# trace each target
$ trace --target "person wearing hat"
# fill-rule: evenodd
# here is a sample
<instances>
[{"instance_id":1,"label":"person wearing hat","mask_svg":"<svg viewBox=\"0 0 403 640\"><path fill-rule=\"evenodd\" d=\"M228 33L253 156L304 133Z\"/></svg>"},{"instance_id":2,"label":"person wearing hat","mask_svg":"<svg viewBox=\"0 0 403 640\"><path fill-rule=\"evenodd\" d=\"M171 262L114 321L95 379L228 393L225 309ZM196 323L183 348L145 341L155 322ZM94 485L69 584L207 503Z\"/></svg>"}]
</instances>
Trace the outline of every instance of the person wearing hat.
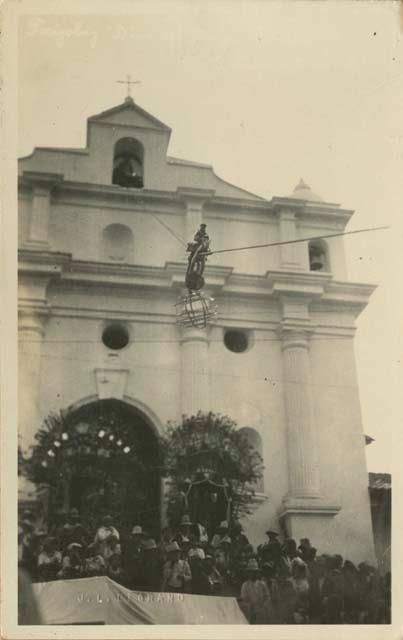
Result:
<instances>
[{"instance_id":1,"label":"person wearing hat","mask_svg":"<svg viewBox=\"0 0 403 640\"><path fill-rule=\"evenodd\" d=\"M113 525L113 518L109 515L104 515L102 522L102 526L98 528L94 540L94 542L97 546L100 554L104 556L105 551L107 544L107 540L112 536L116 537L119 541L120 537L119 533Z\"/></svg>"},{"instance_id":2,"label":"person wearing hat","mask_svg":"<svg viewBox=\"0 0 403 640\"><path fill-rule=\"evenodd\" d=\"M79 514L77 510L73 510L71 517L72 529L70 537L71 542L75 542L82 545L82 547L86 547L91 541L91 537L90 533L87 528L83 524Z\"/></svg>"},{"instance_id":3,"label":"person wearing hat","mask_svg":"<svg viewBox=\"0 0 403 640\"><path fill-rule=\"evenodd\" d=\"M190 539L191 535L191 528L193 524L190 519L189 515L186 514L182 516L179 524L178 529L176 533L173 538L174 541L178 543L181 548L184 540Z\"/></svg>"},{"instance_id":4,"label":"person wearing hat","mask_svg":"<svg viewBox=\"0 0 403 640\"><path fill-rule=\"evenodd\" d=\"M168 558L164 565L163 570L162 585L161 589L162 591L183 593L188 591L192 577L190 567L188 561L181 558L181 550L177 542L173 541L167 545L166 550Z\"/></svg>"},{"instance_id":5,"label":"person wearing hat","mask_svg":"<svg viewBox=\"0 0 403 640\"><path fill-rule=\"evenodd\" d=\"M109 562L110 558L116 555L121 556L121 546L118 537L114 534L106 538L105 545L103 554L107 567Z\"/></svg>"},{"instance_id":6,"label":"person wearing hat","mask_svg":"<svg viewBox=\"0 0 403 640\"><path fill-rule=\"evenodd\" d=\"M226 534L220 541L215 551L216 565L222 576L228 576L230 558L231 538Z\"/></svg>"},{"instance_id":7,"label":"person wearing hat","mask_svg":"<svg viewBox=\"0 0 403 640\"><path fill-rule=\"evenodd\" d=\"M170 526L165 526L161 532L161 536L160 540L158 544L159 555L163 563L167 558L166 547L169 543L173 541L174 537L174 534Z\"/></svg>"},{"instance_id":8,"label":"person wearing hat","mask_svg":"<svg viewBox=\"0 0 403 640\"><path fill-rule=\"evenodd\" d=\"M37 567L37 560L35 552L34 527L32 520L28 518L23 518L19 524L18 533L18 549L19 565L25 568L32 577L34 575Z\"/></svg>"},{"instance_id":9,"label":"person wearing hat","mask_svg":"<svg viewBox=\"0 0 403 640\"><path fill-rule=\"evenodd\" d=\"M126 570L128 583L129 588L135 589L140 587L142 576L142 561L143 551L144 533L141 525L136 525L132 526L131 534L124 548L124 556L123 563Z\"/></svg>"},{"instance_id":10,"label":"person wearing hat","mask_svg":"<svg viewBox=\"0 0 403 640\"><path fill-rule=\"evenodd\" d=\"M231 527L231 538L232 542L229 552L230 580L238 594L244 578L247 561L254 555L253 548L244 532L241 524L236 520Z\"/></svg>"},{"instance_id":11,"label":"person wearing hat","mask_svg":"<svg viewBox=\"0 0 403 640\"><path fill-rule=\"evenodd\" d=\"M298 552L301 558L307 563L310 559L312 546L309 539L307 538L300 538L300 543L298 547Z\"/></svg>"},{"instance_id":12,"label":"person wearing hat","mask_svg":"<svg viewBox=\"0 0 403 640\"><path fill-rule=\"evenodd\" d=\"M48 581L55 580L58 573L61 567L62 561L62 555L57 546L57 541L55 537L47 537L44 542L44 548L38 557L38 577L40 581Z\"/></svg>"},{"instance_id":13,"label":"person wearing hat","mask_svg":"<svg viewBox=\"0 0 403 640\"><path fill-rule=\"evenodd\" d=\"M319 624L321 621L323 594L323 587L327 573L327 567L328 561L326 555L319 555L309 567L310 573L310 591L309 595L310 603L310 618L311 624Z\"/></svg>"},{"instance_id":14,"label":"person wearing hat","mask_svg":"<svg viewBox=\"0 0 403 640\"><path fill-rule=\"evenodd\" d=\"M293 585L296 596L295 610L297 614L298 621L306 623L309 622L309 602L310 588L308 568L303 559L299 557L295 557L292 561L291 568L292 575L290 579Z\"/></svg>"},{"instance_id":15,"label":"person wearing hat","mask_svg":"<svg viewBox=\"0 0 403 640\"><path fill-rule=\"evenodd\" d=\"M101 553L99 553L99 547L96 543L92 543L87 547L86 552L86 557L84 561L84 572L86 577L90 577L103 576L106 574L106 564L104 559Z\"/></svg>"},{"instance_id":16,"label":"person wearing hat","mask_svg":"<svg viewBox=\"0 0 403 640\"><path fill-rule=\"evenodd\" d=\"M229 527L228 526L228 522L224 519L219 525L215 534L214 534L210 543L213 548L218 548L221 542L228 534Z\"/></svg>"},{"instance_id":17,"label":"person wearing hat","mask_svg":"<svg viewBox=\"0 0 403 640\"><path fill-rule=\"evenodd\" d=\"M216 565L214 554L214 551L211 552L207 551L204 562L203 567L205 573L209 584L208 589L208 594L215 595L220 593L223 582L223 579Z\"/></svg>"},{"instance_id":18,"label":"person wearing hat","mask_svg":"<svg viewBox=\"0 0 403 640\"><path fill-rule=\"evenodd\" d=\"M61 534L61 546L64 552L66 552L68 546L74 542L82 545L82 547L86 547L90 542L90 535L88 531L81 522L79 511L75 508L70 510L67 520L62 529Z\"/></svg>"},{"instance_id":19,"label":"person wearing hat","mask_svg":"<svg viewBox=\"0 0 403 640\"><path fill-rule=\"evenodd\" d=\"M273 562L267 562L262 565L262 576L269 590L272 607L271 624L276 624L281 622L279 617L279 613L278 611L280 595L279 592L279 586L277 578L277 568Z\"/></svg>"},{"instance_id":20,"label":"person wearing hat","mask_svg":"<svg viewBox=\"0 0 403 640\"><path fill-rule=\"evenodd\" d=\"M162 568L157 545L153 538L150 538L144 542L142 558L141 581L141 588L142 590L155 592L160 590L162 575Z\"/></svg>"},{"instance_id":21,"label":"person wearing hat","mask_svg":"<svg viewBox=\"0 0 403 640\"><path fill-rule=\"evenodd\" d=\"M268 541L262 545L258 546L258 557L261 564L272 562L278 567L282 553L282 547L278 539L279 537L278 532L272 529L266 530L266 534L268 537Z\"/></svg>"},{"instance_id":22,"label":"person wearing hat","mask_svg":"<svg viewBox=\"0 0 403 640\"><path fill-rule=\"evenodd\" d=\"M192 548L192 553L189 559L189 563L192 577L191 586L191 591L193 594L204 595L212 595L212 586L206 572L205 557L205 551L200 547Z\"/></svg>"},{"instance_id":23,"label":"person wearing hat","mask_svg":"<svg viewBox=\"0 0 403 640\"><path fill-rule=\"evenodd\" d=\"M62 560L62 567L57 576L66 579L80 578L83 577L84 571L83 546L79 543L73 542L68 546L67 551Z\"/></svg>"},{"instance_id":24,"label":"person wearing hat","mask_svg":"<svg viewBox=\"0 0 403 640\"><path fill-rule=\"evenodd\" d=\"M205 526L199 522L197 522L194 526L194 530L195 540L201 548L206 548L208 544L208 534Z\"/></svg>"},{"instance_id":25,"label":"person wearing hat","mask_svg":"<svg viewBox=\"0 0 403 640\"><path fill-rule=\"evenodd\" d=\"M55 527L53 527L52 535L55 535L61 542L62 551L66 551L68 546L72 541L72 534L74 526L78 513L77 509L73 508L68 513L64 513L56 514L56 518L57 522ZM64 520L63 524L60 523Z\"/></svg>"},{"instance_id":26,"label":"person wearing hat","mask_svg":"<svg viewBox=\"0 0 403 640\"><path fill-rule=\"evenodd\" d=\"M333 624L340 623L344 604L344 577L342 573L343 558L339 555L333 555L328 560L328 570L322 586L322 599L323 619L325 624Z\"/></svg>"},{"instance_id":27,"label":"person wearing hat","mask_svg":"<svg viewBox=\"0 0 403 640\"><path fill-rule=\"evenodd\" d=\"M240 598L240 605L250 624L268 624L272 610L270 594L267 585L261 578L261 572L257 560L252 557L248 562L246 569L246 573L247 577L246 581L242 584Z\"/></svg>"},{"instance_id":28,"label":"person wearing hat","mask_svg":"<svg viewBox=\"0 0 403 640\"><path fill-rule=\"evenodd\" d=\"M109 559L107 567L107 574L110 578L116 582L121 583L125 583L125 574L124 570L122 566L121 555L119 554L113 554Z\"/></svg>"},{"instance_id":29,"label":"person wearing hat","mask_svg":"<svg viewBox=\"0 0 403 640\"><path fill-rule=\"evenodd\" d=\"M112 535L107 538L105 542L104 553L104 558L108 577L118 581L122 578L123 574L121 555L121 547L119 539L116 535Z\"/></svg>"}]
</instances>

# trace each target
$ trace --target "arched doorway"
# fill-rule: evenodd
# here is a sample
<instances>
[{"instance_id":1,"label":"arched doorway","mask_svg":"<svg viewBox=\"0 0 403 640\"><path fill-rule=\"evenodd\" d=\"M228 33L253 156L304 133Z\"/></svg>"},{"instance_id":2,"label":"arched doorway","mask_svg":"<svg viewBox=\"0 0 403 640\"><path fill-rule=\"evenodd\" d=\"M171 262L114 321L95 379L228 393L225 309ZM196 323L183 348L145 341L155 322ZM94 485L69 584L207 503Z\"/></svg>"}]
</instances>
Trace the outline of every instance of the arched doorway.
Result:
<instances>
[{"instance_id":1,"label":"arched doorway","mask_svg":"<svg viewBox=\"0 0 403 640\"><path fill-rule=\"evenodd\" d=\"M59 458L64 470L61 486L53 488L53 509L68 511L74 508L78 510L83 521L91 528L99 526L102 515L110 514L121 531L128 531L135 524L140 524L154 535L158 535L160 524L161 496L161 454L158 437L153 426L142 412L121 401L111 399L93 402L70 412L66 417L66 435L61 434L63 456Z\"/></svg>"}]
</instances>

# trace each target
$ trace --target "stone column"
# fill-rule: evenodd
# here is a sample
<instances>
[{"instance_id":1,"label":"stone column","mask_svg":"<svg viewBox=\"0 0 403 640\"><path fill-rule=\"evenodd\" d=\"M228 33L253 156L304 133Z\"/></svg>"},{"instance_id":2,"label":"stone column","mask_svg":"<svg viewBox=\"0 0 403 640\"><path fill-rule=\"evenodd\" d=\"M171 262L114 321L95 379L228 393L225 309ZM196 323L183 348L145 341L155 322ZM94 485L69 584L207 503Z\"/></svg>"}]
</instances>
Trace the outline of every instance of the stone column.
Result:
<instances>
[{"instance_id":1,"label":"stone column","mask_svg":"<svg viewBox=\"0 0 403 640\"><path fill-rule=\"evenodd\" d=\"M311 374L308 342L306 332L302 330L284 330L283 335L283 360L285 397L287 424L288 470L289 480L289 497L304 498L315 498L320 496L318 446L315 421Z\"/></svg>"},{"instance_id":2,"label":"stone column","mask_svg":"<svg viewBox=\"0 0 403 640\"><path fill-rule=\"evenodd\" d=\"M199 410L206 411L210 410L209 401L209 392L208 341L208 329L192 328L182 328L181 347L181 413L189 416L196 415Z\"/></svg>"},{"instance_id":3,"label":"stone column","mask_svg":"<svg viewBox=\"0 0 403 640\"><path fill-rule=\"evenodd\" d=\"M280 245L280 268L287 270L302 270L308 268L308 255L305 243L292 244ZM284 209L279 211L279 219L280 241L286 241L298 239L296 220L294 211Z\"/></svg>"},{"instance_id":4,"label":"stone column","mask_svg":"<svg viewBox=\"0 0 403 640\"><path fill-rule=\"evenodd\" d=\"M24 450L34 443L34 435L41 426L42 418L40 410L40 383L42 343L45 332L45 328L47 317L47 311L31 310L24 310L19 312L19 349L18 372L18 397L19 431L21 438L21 444Z\"/></svg>"}]
</instances>

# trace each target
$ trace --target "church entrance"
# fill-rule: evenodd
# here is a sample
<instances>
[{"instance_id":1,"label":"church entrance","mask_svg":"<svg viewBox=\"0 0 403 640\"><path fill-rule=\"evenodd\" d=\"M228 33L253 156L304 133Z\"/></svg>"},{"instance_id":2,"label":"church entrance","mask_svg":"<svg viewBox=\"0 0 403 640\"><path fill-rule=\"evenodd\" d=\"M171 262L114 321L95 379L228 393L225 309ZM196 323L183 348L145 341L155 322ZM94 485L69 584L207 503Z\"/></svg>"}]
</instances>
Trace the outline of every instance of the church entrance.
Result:
<instances>
[{"instance_id":1,"label":"church entrance","mask_svg":"<svg viewBox=\"0 0 403 640\"><path fill-rule=\"evenodd\" d=\"M102 400L85 406L75 411L66 418L68 428L65 435L64 450L63 476L60 485L51 492L52 513L68 512L77 509L83 522L91 529L99 527L103 515L112 515L115 526L124 532L130 531L134 524L139 524L156 537L160 529L161 497L161 462L158 438L148 420L142 413L123 402L115 400Z\"/></svg>"}]
</instances>

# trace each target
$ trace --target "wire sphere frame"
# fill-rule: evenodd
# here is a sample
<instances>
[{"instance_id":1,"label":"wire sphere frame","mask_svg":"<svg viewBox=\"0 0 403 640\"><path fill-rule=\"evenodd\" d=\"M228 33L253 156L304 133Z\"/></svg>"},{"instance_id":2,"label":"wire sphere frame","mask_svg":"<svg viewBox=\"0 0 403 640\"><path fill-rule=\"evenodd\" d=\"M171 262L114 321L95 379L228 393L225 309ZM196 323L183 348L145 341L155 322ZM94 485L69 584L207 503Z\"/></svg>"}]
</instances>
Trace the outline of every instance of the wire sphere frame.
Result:
<instances>
[{"instance_id":1,"label":"wire sphere frame","mask_svg":"<svg viewBox=\"0 0 403 640\"><path fill-rule=\"evenodd\" d=\"M217 305L214 299L203 295L200 291L189 291L189 294L181 298L175 305L176 309L177 322L185 327L206 328L208 322L212 320L217 314Z\"/></svg>"}]
</instances>

